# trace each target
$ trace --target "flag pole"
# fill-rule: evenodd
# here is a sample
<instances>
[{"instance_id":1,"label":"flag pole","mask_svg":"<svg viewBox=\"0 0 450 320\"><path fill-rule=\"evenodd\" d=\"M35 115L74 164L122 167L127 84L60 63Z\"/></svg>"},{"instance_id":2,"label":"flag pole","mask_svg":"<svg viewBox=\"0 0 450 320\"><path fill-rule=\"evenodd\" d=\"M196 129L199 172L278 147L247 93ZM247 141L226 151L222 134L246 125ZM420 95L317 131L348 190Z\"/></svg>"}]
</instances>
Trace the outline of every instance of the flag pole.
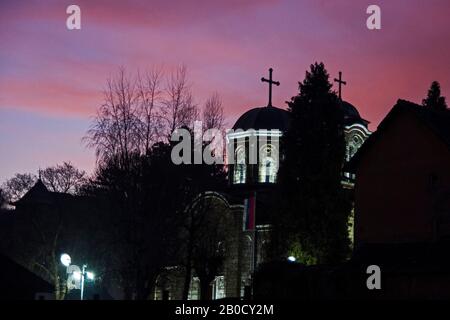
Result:
<instances>
[{"instance_id":1,"label":"flag pole","mask_svg":"<svg viewBox=\"0 0 450 320\"><path fill-rule=\"evenodd\" d=\"M253 212L253 217L254 223L253 221L254 231L254 237L253 246L254 244L253 251L253 282L252 280L253 287L252 285L253 297L254 295L254 290L255 276L257 265L257 233L256 214L256 190L253 195L253 207L254 205Z\"/></svg>"}]
</instances>

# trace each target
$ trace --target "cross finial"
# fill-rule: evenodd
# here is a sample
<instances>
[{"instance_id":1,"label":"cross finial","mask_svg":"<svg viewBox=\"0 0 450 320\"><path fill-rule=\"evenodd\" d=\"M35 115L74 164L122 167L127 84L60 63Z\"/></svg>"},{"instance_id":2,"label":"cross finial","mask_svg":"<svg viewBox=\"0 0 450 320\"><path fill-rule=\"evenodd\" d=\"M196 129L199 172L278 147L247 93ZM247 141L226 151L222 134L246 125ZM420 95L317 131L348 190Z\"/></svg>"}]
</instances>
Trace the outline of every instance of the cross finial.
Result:
<instances>
[{"instance_id":1,"label":"cross finial","mask_svg":"<svg viewBox=\"0 0 450 320\"><path fill-rule=\"evenodd\" d=\"M339 99L342 100L342 94L341 90L342 84L346 85L347 84L345 80L344 82L342 79L342 73L343 72L339 71L339 79L334 78L334 82L337 82L339 85Z\"/></svg>"},{"instance_id":2,"label":"cross finial","mask_svg":"<svg viewBox=\"0 0 450 320\"><path fill-rule=\"evenodd\" d=\"M268 82L269 84L269 101L267 106L270 107L272 107L272 85L274 84L277 86L281 85L280 84L280 82L272 80L272 74L273 70L271 67L269 70L269 79L265 79L263 76L261 79L262 82Z\"/></svg>"}]
</instances>

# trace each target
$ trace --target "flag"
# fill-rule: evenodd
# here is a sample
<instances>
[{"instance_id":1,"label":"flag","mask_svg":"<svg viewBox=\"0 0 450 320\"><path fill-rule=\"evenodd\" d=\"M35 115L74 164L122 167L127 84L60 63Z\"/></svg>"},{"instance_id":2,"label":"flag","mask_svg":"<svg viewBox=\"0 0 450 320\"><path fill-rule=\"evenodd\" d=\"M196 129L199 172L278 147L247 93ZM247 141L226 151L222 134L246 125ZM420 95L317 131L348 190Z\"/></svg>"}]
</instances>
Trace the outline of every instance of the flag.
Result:
<instances>
[{"instance_id":1,"label":"flag","mask_svg":"<svg viewBox=\"0 0 450 320\"><path fill-rule=\"evenodd\" d=\"M252 194L249 198L245 199L244 204L243 227L243 231L254 230L255 228L255 221L256 201L256 193Z\"/></svg>"}]
</instances>

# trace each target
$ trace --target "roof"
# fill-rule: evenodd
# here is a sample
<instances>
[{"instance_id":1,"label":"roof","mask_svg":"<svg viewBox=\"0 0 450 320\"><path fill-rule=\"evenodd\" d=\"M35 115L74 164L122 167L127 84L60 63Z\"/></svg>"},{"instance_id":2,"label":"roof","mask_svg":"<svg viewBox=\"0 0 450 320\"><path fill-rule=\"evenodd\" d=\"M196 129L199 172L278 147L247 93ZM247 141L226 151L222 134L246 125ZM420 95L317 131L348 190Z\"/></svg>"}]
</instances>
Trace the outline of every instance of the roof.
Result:
<instances>
[{"instance_id":1,"label":"roof","mask_svg":"<svg viewBox=\"0 0 450 320\"><path fill-rule=\"evenodd\" d=\"M239 129L246 130L253 129L257 130L262 129L270 130L271 129L277 129L281 131L285 131L289 128L290 117L289 112L283 109L271 106L261 107L254 108L246 112L242 115L238 119L233 127L234 130Z\"/></svg>"},{"instance_id":2,"label":"roof","mask_svg":"<svg viewBox=\"0 0 450 320\"><path fill-rule=\"evenodd\" d=\"M365 126L366 127L370 122L362 118L359 113L356 107L346 101L341 101L341 107L343 111L344 117L344 125L350 125L355 123L359 123Z\"/></svg>"},{"instance_id":3,"label":"roof","mask_svg":"<svg viewBox=\"0 0 450 320\"><path fill-rule=\"evenodd\" d=\"M37 181L23 197L16 201L12 203L14 206L29 205L41 204L48 205L53 205L56 203L62 203L70 201L76 201L80 202L80 200L87 205L86 201L89 201L90 196L77 195L73 195L69 193L57 192L52 191L47 189L47 188L41 180L42 179L38 179Z\"/></svg>"},{"instance_id":4,"label":"roof","mask_svg":"<svg viewBox=\"0 0 450 320\"><path fill-rule=\"evenodd\" d=\"M435 110L407 101L399 99L394 106L378 126L376 131L369 136L350 161L345 169L351 172L355 172L357 166L361 159L369 148L370 149L375 142L383 136L383 133L386 129L400 114L409 113L413 115L433 131L438 138L441 139L450 149L450 110Z\"/></svg>"},{"instance_id":5,"label":"roof","mask_svg":"<svg viewBox=\"0 0 450 320\"><path fill-rule=\"evenodd\" d=\"M15 205L19 205L24 203L36 201L37 198L41 203L50 203L51 201L49 194L49 191L44 184L41 179L38 179L31 189L26 192L25 195L20 198L20 199L13 203Z\"/></svg>"},{"instance_id":6,"label":"roof","mask_svg":"<svg viewBox=\"0 0 450 320\"><path fill-rule=\"evenodd\" d=\"M239 129L246 130L252 129L257 130L264 129L268 130L273 129L277 129L284 132L288 129L290 122L290 113L286 110L271 106L265 107L258 107L250 110L241 115L234 125L233 130ZM342 101L341 105L344 115L344 125L350 125L358 122L366 127L370 123L361 117L356 107L346 101Z\"/></svg>"}]
</instances>

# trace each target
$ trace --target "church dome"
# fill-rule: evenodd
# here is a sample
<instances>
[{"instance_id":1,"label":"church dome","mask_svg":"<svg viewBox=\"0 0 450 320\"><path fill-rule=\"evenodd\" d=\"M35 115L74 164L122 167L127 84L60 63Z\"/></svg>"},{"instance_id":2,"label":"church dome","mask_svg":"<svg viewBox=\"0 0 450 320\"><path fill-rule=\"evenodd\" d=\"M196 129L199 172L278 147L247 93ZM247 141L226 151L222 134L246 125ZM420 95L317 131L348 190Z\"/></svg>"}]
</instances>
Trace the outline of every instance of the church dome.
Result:
<instances>
[{"instance_id":1,"label":"church dome","mask_svg":"<svg viewBox=\"0 0 450 320\"><path fill-rule=\"evenodd\" d=\"M350 117L355 117L360 118L360 115L357 109L351 104L346 101L342 101L342 108L344 112L344 115Z\"/></svg>"},{"instance_id":2,"label":"church dome","mask_svg":"<svg viewBox=\"0 0 450 320\"><path fill-rule=\"evenodd\" d=\"M355 123L359 123L365 125L366 127L369 122L361 117L356 107L346 101L342 101L341 103L341 107L343 111L344 115L344 124L346 125L350 125Z\"/></svg>"},{"instance_id":3,"label":"church dome","mask_svg":"<svg viewBox=\"0 0 450 320\"><path fill-rule=\"evenodd\" d=\"M239 129L245 130L252 129L258 130L260 129L264 129L268 130L273 129L277 129L284 132L288 129L290 118L288 111L276 107L270 106L265 107L260 107L254 108L242 114L236 122L233 127L234 130Z\"/></svg>"},{"instance_id":4,"label":"church dome","mask_svg":"<svg viewBox=\"0 0 450 320\"><path fill-rule=\"evenodd\" d=\"M233 130L240 129L244 130L253 129L255 130L264 129L268 130L273 129L277 129L284 132L288 129L290 121L290 113L286 110L271 106L267 107L258 107L250 110L241 115L233 126ZM367 126L369 122L361 117L356 107L346 101L342 101L341 105L344 115L344 125L351 125L357 123Z\"/></svg>"}]
</instances>

